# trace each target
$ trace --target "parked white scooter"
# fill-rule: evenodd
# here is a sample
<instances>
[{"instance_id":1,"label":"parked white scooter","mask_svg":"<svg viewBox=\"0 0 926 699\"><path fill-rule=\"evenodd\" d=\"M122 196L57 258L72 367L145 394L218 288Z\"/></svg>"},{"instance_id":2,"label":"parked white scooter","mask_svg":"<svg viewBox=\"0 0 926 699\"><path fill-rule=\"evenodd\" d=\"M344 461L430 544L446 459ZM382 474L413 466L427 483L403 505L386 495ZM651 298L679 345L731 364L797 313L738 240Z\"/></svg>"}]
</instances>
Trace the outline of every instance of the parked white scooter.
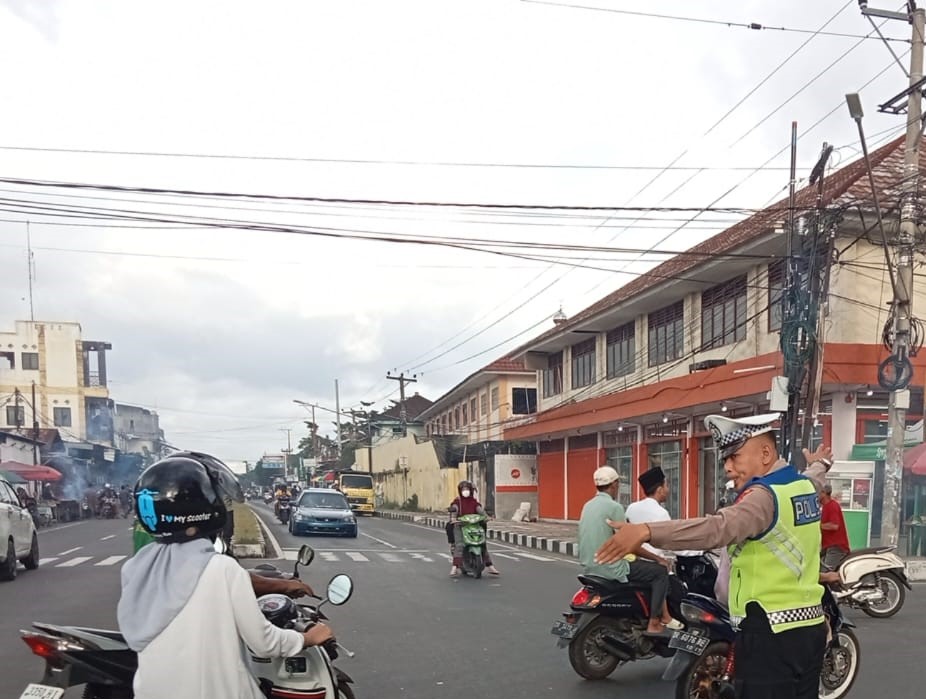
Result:
<instances>
[{"instance_id":1,"label":"parked white scooter","mask_svg":"<svg viewBox=\"0 0 926 699\"><path fill-rule=\"evenodd\" d=\"M895 545L856 550L850 553L838 566L840 582L832 591L838 602L859 609L870 616L878 618L887 618L897 613L903 605L905 598L905 589L912 590L907 578L905 565L902 559L894 553Z\"/></svg>"},{"instance_id":2,"label":"parked white scooter","mask_svg":"<svg viewBox=\"0 0 926 699\"><path fill-rule=\"evenodd\" d=\"M302 699L356 699L351 687L353 680L339 668L333 665L339 650L349 657L355 657L353 653L332 639L321 646L306 647L299 655L287 658L265 658L251 657L252 670L267 697L284 699L298 696ZM316 623L327 619L320 607L327 603L337 606L345 604L351 597L353 590L353 581L346 573L333 576L327 587L326 596L317 606L301 603L281 594L262 595L257 601L262 613L271 623L282 628L290 628L303 632ZM314 559L314 551L305 544L300 549L294 576L298 577L298 565L308 565ZM276 578L271 572L272 566L261 565L254 572Z\"/></svg>"}]
</instances>

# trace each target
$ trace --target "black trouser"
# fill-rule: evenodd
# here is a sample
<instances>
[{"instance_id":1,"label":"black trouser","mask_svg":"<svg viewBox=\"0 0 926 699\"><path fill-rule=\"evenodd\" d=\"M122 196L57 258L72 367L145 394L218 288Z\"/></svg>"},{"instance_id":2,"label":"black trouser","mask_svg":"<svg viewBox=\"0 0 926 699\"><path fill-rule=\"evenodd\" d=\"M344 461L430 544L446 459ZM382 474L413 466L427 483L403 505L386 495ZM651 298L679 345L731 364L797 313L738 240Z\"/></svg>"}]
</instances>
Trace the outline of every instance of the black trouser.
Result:
<instances>
[{"instance_id":1,"label":"black trouser","mask_svg":"<svg viewBox=\"0 0 926 699\"><path fill-rule=\"evenodd\" d=\"M765 614L757 604L750 603L735 642L735 682L737 699L818 699L819 685L827 634L825 623L794 629L776 634L772 632Z\"/></svg>"},{"instance_id":2,"label":"black trouser","mask_svg":"<svg viewBox=\"0 0 926 699\"><path fill-rule=\"evenodd\" d=\"M668 571L665 566L642 558L638 558L630 563L630 571L628 577L629 582L637 584L647 584L651 590L650 598L651 606L649 615L650 619L661 619L668 589Z\"/></svg>"},{"instance_id":3,"label":"black trouser","mask_svg":"<svg viewBox=\"0 0 926 699\"><path fill-rule=\"evenodd\" d=\"M837 569L839 565L848 555L850 551L838 546L831 546L821 550L821 559L822 565L825 571L833 571Z\"/></svg>"}]
</instances>

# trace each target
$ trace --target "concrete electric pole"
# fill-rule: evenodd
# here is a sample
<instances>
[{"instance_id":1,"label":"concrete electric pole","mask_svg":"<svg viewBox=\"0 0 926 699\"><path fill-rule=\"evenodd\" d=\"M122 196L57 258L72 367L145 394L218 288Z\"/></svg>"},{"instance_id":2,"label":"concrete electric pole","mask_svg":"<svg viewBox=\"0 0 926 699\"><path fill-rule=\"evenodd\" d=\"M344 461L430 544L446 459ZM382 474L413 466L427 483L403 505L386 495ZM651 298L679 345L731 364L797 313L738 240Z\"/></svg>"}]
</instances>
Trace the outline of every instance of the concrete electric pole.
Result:
<instances>
[{"instance_id":1,"label":"concrete electric pole","mask_svg":"<svg viewBox=\"0 0 926 699\"><path fill-rule=\"evenodd\" d=\"M395 380L399 382L400 388L400 417L403 437L407 436L407 415L405 403L405 384L418 382L414 374L412 378L406 378L403 371L399 376L393 376L387 372L386 378L390 380Z\"/></svg>"}]
</instances>

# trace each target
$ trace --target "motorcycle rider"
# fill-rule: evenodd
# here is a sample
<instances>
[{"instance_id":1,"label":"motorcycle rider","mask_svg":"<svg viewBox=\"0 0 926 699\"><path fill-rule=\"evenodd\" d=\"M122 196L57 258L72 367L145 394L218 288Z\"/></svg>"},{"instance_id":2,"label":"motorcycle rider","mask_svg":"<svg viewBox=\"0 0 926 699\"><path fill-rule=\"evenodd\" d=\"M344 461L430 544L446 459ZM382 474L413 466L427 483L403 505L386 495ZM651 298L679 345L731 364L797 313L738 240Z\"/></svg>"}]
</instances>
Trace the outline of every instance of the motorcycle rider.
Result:
<instances>
[{"instance_id":1,"label":"motorcycle rider","mask_svg":"<svg viewBox=\"0 0 926 699\"><path fill-rule=\"evenodd\" d=\"M246 573L228 557L216 554L211 541L223 529L227 515L226 500L243 501L240 485L228 469L215 468L215 458L190 455L168 457L143 471L135 488L135 503L141 524L155 539L155 543L140 550L122 569L122 593L117 610L119 625L128 645L139 654L133 685L135 699L198 699L209 696L237 699L262 699L263 695L245 660L252 653L261 657L292 657L309 645L320 645L333 637L330 628L320 623L305 632L278 628L265 619L256 604Z\"/></svg>"},{"instance_id":2,"label":"motorcycle rider","mask_svg":"<svg viewBox=\"0 0 926 699\"><path fill-rule=\"evenodd\" d=\"M644 524L611 523L617 531L597 552L596 561L610 563L647 542L666 549L727 547L731 558L730 611L738 630L735 642L737 696L743 699L817 699L827 631L821 603L823 591L819 581L820 541L820 508L816 493L832 463L832 451L827 447L804 453L808 466L803 475L779 457L773 423L779 419L778 413L735 419L710 414L705 420L723 460L726 475L734 481L739 493L736 502L713 515L694 519Z\"/></svg>"},{"instance_id":3,"label":"motorcycle rider","mask_svg":"<svg viewBox=\"0 0 926 699\"><path fill-rule=\"evenodd\" d=\"M487 515L481 503L475 498L475 487L471 481L463 480L458 483L457 489L458 495L452 502L449 508L450 518L446 526L446 532L453 559L450 577L458 577L461 573L463 557L463 543L455 543L455 522L457 516L474 514ZM485 571L492 575L499 576L500 572L492 563L487 545L483 549L483 558L485 566ZM487 532L487 523L483 522L481 526Z\"/></svg>"},{"instance_id":4,"label":"motorcycle rider","mask_svg":"<svg viewBox=\"0 0 926 699\"><path fill-rule=\"evenodd\" d=\"M618 472L610 466L601 466L592 475L598 493L583 506L578 528L579 557L585 572L623 583L631 582L650 585L651 593L650 615L646 631L647 635L661 635L672 629L682 628L682 624L670 616L665 602L669 584L667 567L647 558L653 559L659 557L638 547L627 556L605 563L599 563L594 560L595 553L608 539L612 533L609 521L623 522L625 515L623 506L617 501L620 481Z\"/></svg>"}]
</instances>

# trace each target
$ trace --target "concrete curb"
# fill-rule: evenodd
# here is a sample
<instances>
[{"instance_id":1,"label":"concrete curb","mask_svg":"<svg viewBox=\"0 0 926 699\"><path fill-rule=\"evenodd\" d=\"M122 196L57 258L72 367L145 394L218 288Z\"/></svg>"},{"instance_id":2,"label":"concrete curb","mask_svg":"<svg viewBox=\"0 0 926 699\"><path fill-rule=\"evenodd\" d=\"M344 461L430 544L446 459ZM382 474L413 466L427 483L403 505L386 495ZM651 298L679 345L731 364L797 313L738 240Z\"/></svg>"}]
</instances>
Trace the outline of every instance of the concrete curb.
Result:
<instances>
[{"instance_id":1,"label":"concrete curb","mask_svg":"<svg viewBox=\"0 0 926 699\"><path fill-rule=\"evenodd\" d=\"M258 544L237 544L233 535L231 544L233 555L237 558L267 558L267 541L265 534L269 539L274 550L274 557L279 558L283 557L282 551L280 550L279 545L256 511L248 505L248 509L256 520L258 524Z\"/></svg>"},{"instance_id":2,"label":"concrete curb","mask_svg":"<svg viewBox=\"0 0 926 699\"><path fill-rule=\"evenodd\" d=\"M576 558L578 554L576 542L524 534L494 529L490 523L488 529L488 538L514 545L553 553L557 553ZM407 521L438 529L444 529L448 519L407 512L390 512L375 512L374 516L389 519Z\"/></svg>"},{"instance_id":3,"label":"concrete curb","mask_svg":"<svg viewBox=\"0 0 926 699\"><path fill-rule=\"evenodd\" d=\"M577 543L573 541L562 540L538 536L521 534L492 528L491 522L488 529L488 538L518 546L565 555L576 558L578 554ZM408 521L434 528L444 529L448 519L409 512L386 511L374 513L380 518ZM905 560L908 579L912 582L926 582L926 560Z\"/></svg>"}]
</instances>

